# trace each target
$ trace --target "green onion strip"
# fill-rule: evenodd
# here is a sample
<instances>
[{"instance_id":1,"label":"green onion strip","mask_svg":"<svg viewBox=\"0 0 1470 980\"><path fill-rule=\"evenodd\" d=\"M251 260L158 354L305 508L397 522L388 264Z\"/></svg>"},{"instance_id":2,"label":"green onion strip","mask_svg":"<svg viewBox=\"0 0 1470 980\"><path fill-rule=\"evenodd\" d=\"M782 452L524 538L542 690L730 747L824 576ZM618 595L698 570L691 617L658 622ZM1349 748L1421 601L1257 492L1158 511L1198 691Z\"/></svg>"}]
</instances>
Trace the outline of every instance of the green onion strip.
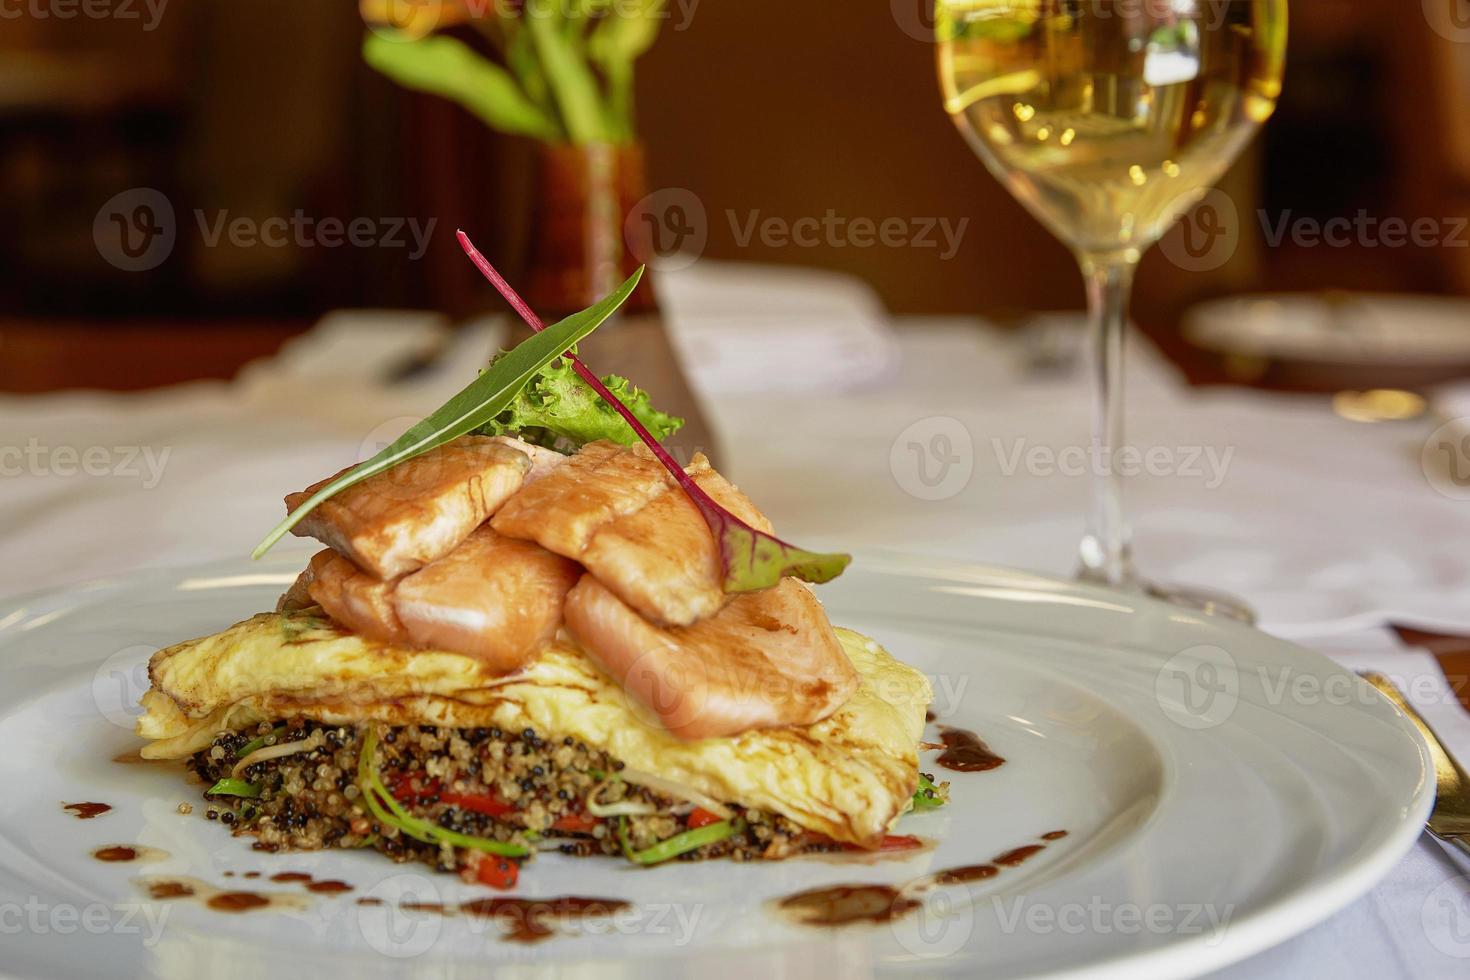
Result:
<instances>
[{"instance_id":1,"label":"green onion strip","mask_svg":"<svg viewBox=\"0 0 1470 980\"><path fill-rule=\"evenodd\" d=\"M376 766L377 733L375 729L369 728L365 736L358 767L358 785L369 810L379 822L396 828L408 836L425 843L435 844L446 843L456 847L471 849L506 857L523 857L531 852L523 846L460 833L448 830L409 814L393 796L382 782Z\"/></svg>"},{"instance_id":2,"label":"green onion strip","mask_svg":"<svg viewBox=\"0 0 1470 980\"><path fill-rule=\"evenodd\" d=\"M633 850L628 835L626 817L619 817L617 830L618 840L624 854L630 861L647 866L658 864L707 845L720 842L744 830L744 820L720 821L695 829L683 832L640 851Z\"/></svg>"}]
</instances>

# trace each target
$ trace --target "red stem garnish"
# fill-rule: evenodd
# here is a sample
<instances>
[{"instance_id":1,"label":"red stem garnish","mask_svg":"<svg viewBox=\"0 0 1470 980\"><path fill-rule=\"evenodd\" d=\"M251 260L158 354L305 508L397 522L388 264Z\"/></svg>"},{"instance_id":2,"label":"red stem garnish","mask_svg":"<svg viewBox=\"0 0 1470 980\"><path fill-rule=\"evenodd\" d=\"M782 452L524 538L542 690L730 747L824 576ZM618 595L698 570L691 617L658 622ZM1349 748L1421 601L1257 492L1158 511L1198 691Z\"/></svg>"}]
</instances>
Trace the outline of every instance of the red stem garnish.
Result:
<instances>
[{"instance_id":1,"label":"red stem garnish","mask_svg":"<svg viewBox=\"0 0 1470 980\"><path fill-rule=\"evenodd\" d=\"M633 414L573 352L566 352L578 376L615 409L674 478L696 506L717 540L724 566L724 591L745 592L774 586L787 573L811 582L821 583L838 576L850 561L849 555L816 553L803 550L754 528L726 510L708 495ZM468 257L530 328L539 333L546 325L506 280L476 248L461 229L456 237Z\"/></svg>"}]
</instances>

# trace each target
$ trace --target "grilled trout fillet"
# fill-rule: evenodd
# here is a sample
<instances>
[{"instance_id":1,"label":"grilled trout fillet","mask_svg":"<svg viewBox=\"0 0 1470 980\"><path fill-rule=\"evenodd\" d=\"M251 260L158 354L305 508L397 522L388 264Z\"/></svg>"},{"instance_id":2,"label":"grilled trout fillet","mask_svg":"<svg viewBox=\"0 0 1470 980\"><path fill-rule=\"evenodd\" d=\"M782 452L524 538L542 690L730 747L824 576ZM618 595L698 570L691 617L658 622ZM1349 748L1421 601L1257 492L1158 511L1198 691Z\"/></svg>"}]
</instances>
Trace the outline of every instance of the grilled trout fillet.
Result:
<instances>
[{"instance_id":1,"label":"grilled trout fillet","mask_svg":"<svg viewBox=\"0 0 1470 980\"><path fill-rule=\"evenodd\" d=\"M718 544L697 507L644 446L624 447L600 441L588 445L547 476L520 491L502 506L490 523L501 534L535 541L550 551L579 562L606 587L643 616L662 626L688 626L718 612L726 601ZM754 527L769 532L772 526L745 495L716 472L701 453L686 470L700 487L725 508Z\"/></svg>"},{"instance_id":2,"label":"grilled trout fillet","mask_svg":"<svg viewBox=\"0 0 1470 980\"><path fill-rule=\"evenodd\" d=\"M932 692L926 678L859 634L837 629L836 638L858 681L854 693L831 717L810 726L745 732L735 737L683 741L652 721L571 640L553 642L509 676L475 657L435 650L414 650L381 644L344 632L311 612L261 614L223 632L161 650L150 661L151 688L145 695L136 733L151 742L141 750L146 759L180 759L209 746L218 731L300 716L336 725L431 725L455 728L498 727L511 732L527 728L574 737L636 769L688 786L723 802L774 811L839 841L874 847L908 804L917 785L917 750Z\"/></svg>"}]
</instances>

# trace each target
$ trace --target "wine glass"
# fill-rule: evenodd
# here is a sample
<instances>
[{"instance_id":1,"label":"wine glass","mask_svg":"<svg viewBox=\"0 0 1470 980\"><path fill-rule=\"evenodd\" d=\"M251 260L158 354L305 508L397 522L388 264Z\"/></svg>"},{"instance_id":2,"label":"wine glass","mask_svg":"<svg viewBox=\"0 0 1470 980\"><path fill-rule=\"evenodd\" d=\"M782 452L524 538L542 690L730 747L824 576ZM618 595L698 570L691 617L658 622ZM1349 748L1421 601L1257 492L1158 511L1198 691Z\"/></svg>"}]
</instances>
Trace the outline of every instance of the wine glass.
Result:
<instances>
[{"instance_id":1,"label":"wine glass","mask_svg":"<svg viewBox=\"0 0 1470 980\"><path fill-rule=\"evenodd\" d=\"M1209 190L1273 111L1281 88L1286 39L1286 0L936 0L937 61L946 109L991 172L1054 234L1073 249L1086 281L1090 323L1095 449L1105 461L1123 444L1122 347L1132 279L1141 255ZM1079 578L1121 588L1149 591L1178 603L1251 620L1251 612L1236 599L1200 590L1164 589L1144 583L1135 572L1118 468L1106 466L1096 478L1081 554Z\"/></svg>"}]
</instances>

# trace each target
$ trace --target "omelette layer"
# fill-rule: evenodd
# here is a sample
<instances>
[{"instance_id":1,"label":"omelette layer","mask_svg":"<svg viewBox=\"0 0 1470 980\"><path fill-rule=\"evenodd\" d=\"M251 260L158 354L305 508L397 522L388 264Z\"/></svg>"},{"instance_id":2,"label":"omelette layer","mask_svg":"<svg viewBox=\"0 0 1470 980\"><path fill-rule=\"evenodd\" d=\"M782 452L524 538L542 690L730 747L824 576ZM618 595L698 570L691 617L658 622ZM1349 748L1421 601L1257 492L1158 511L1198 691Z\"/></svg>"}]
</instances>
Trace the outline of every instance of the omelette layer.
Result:
<instances>
[{"instance_id":1,"label":"omelette layer","mask_svg":"<svg viewBox=\"0 0 1470 980\"><path fill-rule=\"evenodd\" d=\"M733 737L682 741L670 734L605 676L563 635L513 675L498 674L476 658L441 651L405 649L376 643L340 631L311 611L260 614L223 632L162 650L150 660L151 690L145 694L136 733L150 741L141 754L151 759L180 759L209 746L216 732L298 717L335 725L379 722L390 725L525 728L573 737L637 769L670 780L726 803L771 811L841 842L874 847L910 802L919 780L917 750L932 692L927 679L860 634L838 628L838 639L861 679L856 694L831 716L809 727L749 731Z\"/></svg>"}]
</instances>

